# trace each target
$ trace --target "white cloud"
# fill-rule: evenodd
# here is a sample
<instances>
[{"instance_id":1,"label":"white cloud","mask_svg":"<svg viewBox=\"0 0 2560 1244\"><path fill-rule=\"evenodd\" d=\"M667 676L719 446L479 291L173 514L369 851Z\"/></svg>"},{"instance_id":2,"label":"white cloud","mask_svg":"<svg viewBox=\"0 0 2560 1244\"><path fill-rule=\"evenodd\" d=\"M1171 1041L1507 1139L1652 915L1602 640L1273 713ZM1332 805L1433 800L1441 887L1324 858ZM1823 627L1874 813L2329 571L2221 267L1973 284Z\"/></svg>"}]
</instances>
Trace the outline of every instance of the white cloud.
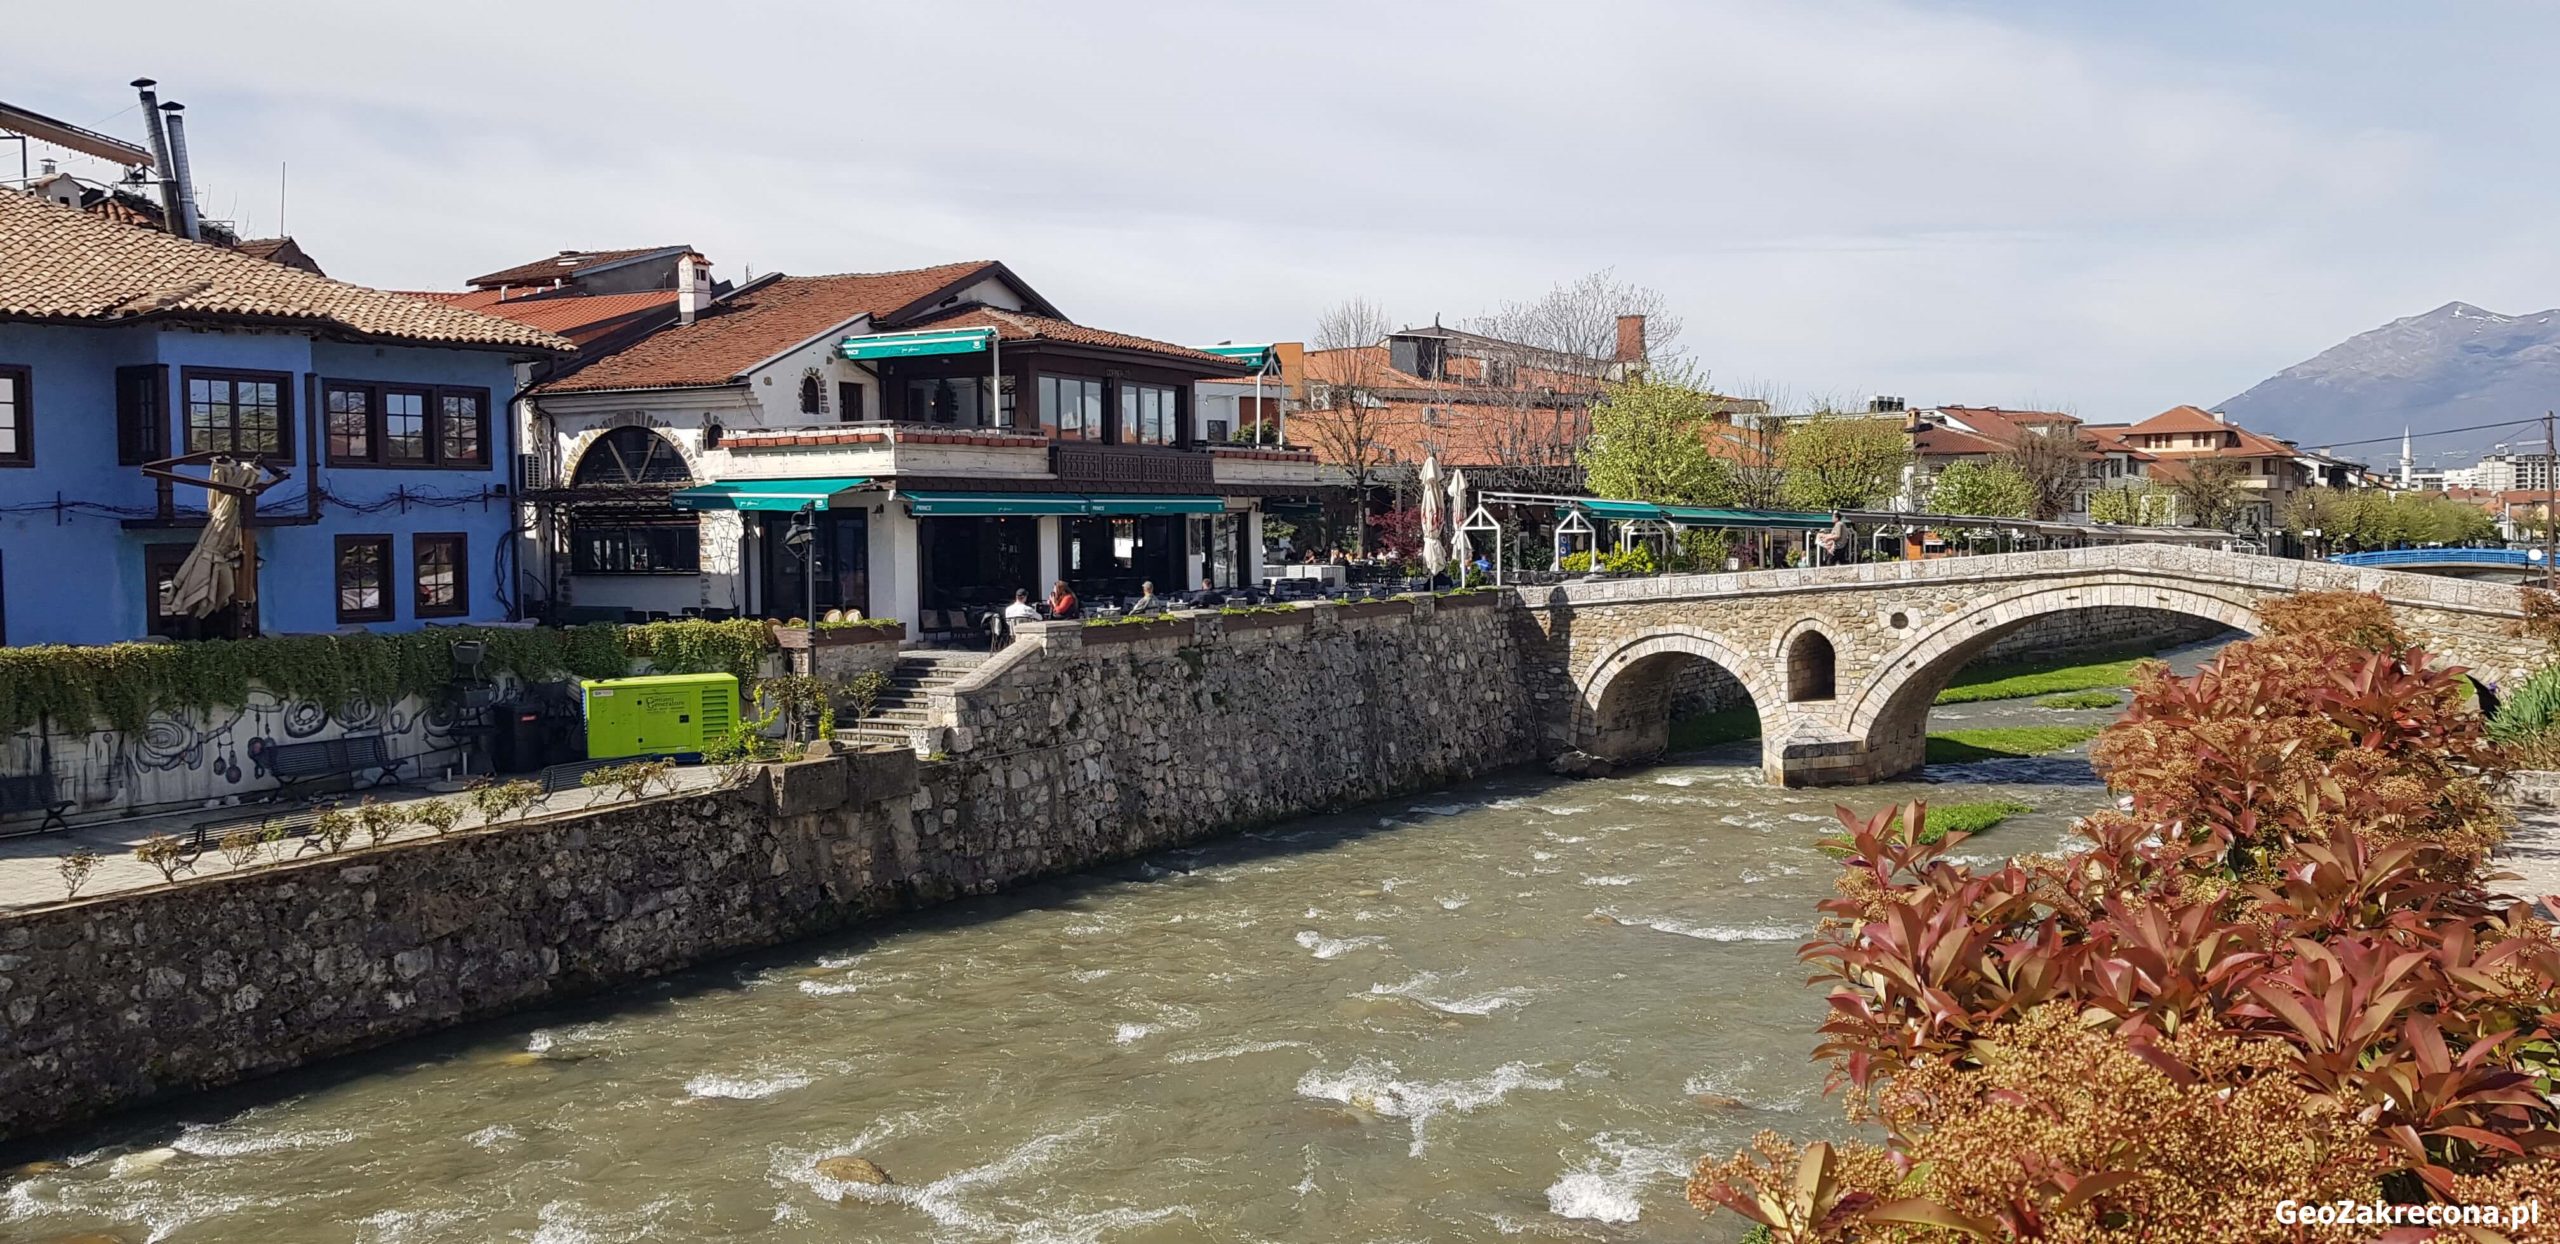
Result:
<instances>
[{"instance_id":1,"label":"white cloud","mask_svg":"<svg viewBox=\"0 0 2560 1244\"><path fill-rule=\"evenodd\" d=\"M2445 133L2335 118L2312 93L2275 94L2163 50L1889 0L1829 3L1159 5L1089 0L1079 4L269 6L255 21L203 21L199 7L50 5L18 15L11 101L85 121L124 105L123 79L149 71L186 102L210 209L271 229L275 162L293 163L291 228L337 275L397 287L439 287L562 247L690 242L737 270L843 271L1000 256L1080 319L1183 340L1301 336L1324 303L1360 292L1411 318L1462 317L1601 265L1665 290L1689 320L1688 345L1718 371L1826 393L1877 389L1927 401L2072 400L2091 417L2139 416L2179 400L2213 401L2355 329L2456 296L2433 288L2475 245L2522 251L2532 214L2478 209L2459 237L2432 234ZM2269 79L2320 81L2293 64Z\"/></svg>"}]
</instances>

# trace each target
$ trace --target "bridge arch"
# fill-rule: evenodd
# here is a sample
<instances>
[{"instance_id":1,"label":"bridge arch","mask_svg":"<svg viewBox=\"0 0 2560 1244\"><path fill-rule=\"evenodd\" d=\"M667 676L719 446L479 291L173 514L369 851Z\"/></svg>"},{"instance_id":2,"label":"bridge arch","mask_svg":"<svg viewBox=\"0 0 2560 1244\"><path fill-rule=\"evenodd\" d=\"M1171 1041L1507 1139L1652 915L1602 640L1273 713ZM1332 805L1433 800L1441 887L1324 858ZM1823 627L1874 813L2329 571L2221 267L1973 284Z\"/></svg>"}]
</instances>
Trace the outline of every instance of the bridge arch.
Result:
<instances>
[{"instance_id":1,"label":"bridge arch","mask_svg":"<svg viewBox=\"0 0 2560 1244\"><path fill-rule=\"evenodd\" d=\"M1647 760L1667 749L1673 685L1683 665L1703 660L1740 684L1760 722L1764 740L1780 737L1784 715L1782 687L1765 662L1719 635L1699 628L1671 627L1633 639L1595 657L1579 675L1574 735L1583 749L1613 760Z\"/></svg>"},{"instance_id":2,"label":"bridge arch","mask_svg":"<svg viewBox=\"0 0 2560 1244\"><path fill-rule=\"evenodd\" d=\"M2127 580L2109 583L2077 582L2028 586L1986 597L1932 622L1923 622L1900 648L1892 653L1848 702L1841 723L1847 736L1862 741L1868 754L1863 780L1880 780L1918 769L1923 762L1929 708L1957 673L2003 637L2040 618L2091 608L2138 608L2199 618L2252 635L2262 626L2248 596L2237 588L2224 592L2165 582Z\"/></svg>"}]
</instances>

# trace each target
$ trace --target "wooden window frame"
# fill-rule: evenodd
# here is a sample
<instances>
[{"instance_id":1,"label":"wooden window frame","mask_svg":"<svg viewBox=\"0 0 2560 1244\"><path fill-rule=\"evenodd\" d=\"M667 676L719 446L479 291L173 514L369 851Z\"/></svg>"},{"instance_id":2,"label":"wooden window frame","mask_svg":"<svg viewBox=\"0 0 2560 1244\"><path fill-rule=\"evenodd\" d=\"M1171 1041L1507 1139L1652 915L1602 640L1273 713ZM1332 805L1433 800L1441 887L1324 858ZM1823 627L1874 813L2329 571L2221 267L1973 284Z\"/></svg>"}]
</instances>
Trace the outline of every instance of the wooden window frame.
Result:
<instances>
[{"instance_id":1,"label":"wooden window frame","mask_svg":"<svg viewBox=\"0 0 2560 1244\"><path fill-rule=\"evenodd\" d=\"M171 456L171 412L170 366L156 363L121 366L116 369L115 391L118 465L137 466ZM145 411L136 399L147 397L152 408Z\"/></svg>"},{"instance_id":2,"label":"wooden window frame","mask_svg":"<svg viewBox=\"0 0 2560 1244\"><path fill-rule=\"evenodd\" d=\"M14 450L0 455L0 468L31 468L35 465L34 446L34 404L32 396L32 370L29 366L16 364L0 364L0 378L6 378L12 382L10 406L14 427L16 446Z\"/></svg>"},{"instance_id":3,"label":"wooden window frame","mask_svg":"<svg viewBox=\"0 0 2560 1244\"><path fill-rule=\"evenodd\" d=\"M296 459L294 375L288 372L220 368L188 367L180 368L179 398L174 407L183 453L200 452L193 439L192 386L198 380L226 382L235 385L244 382L275 384L277 391L277 418L278 448L272 453L255 455L262 461L292 463ZM231 404L230 437L232 448L218 452L239 453L240 423L235 387Z\"/></svg>"},{"instance_id":4,"label":"wooden window frame","mask_svg":"<svg viewBox=\"0 0 2560 1244\"><path fill-rule=\"evenodd\" d=\"M361 624L396 620L393 538L390 534L348 534L335 536L333 543L331 588L337 621L342 624ZM362 546L372 546L378 555L380 605L378 609L348 609L346 601L346 558L350 550Z\"/></svg>"},{"instance_id":5,"label":"wooden window frame","mask_svg":"<svg viewBox=\"0 0 2560 1244\"><path fill-rule=\"evenodd\" d=\"M492 390L478 386L434 385L324 377L320 383L322 453L330 467L363 470L427 470L488 471L497 460ZM331 450L328 410L332 393L359 390L367 395L367 452L361 456L342 456ZM390 458L386 397L393 394L414 395L421 399L424 457L415 459ZM445 401L458 396L475 400L481 457L474 459L452 459L445 457Z\"/></svg>"},{"instance_id":6,"label":"wooden window frame","mask_svg":"<svg viewBox=\"0 0 2560 1244\"><path fill-rule=\"evenodd\" d=\"M412 615L419 618L467 616L470 612L469 571L470 562L468 534L461 532L426 532L413 534L411 540L410 580L412 587ZM432 543L447 543L452 546L451 564L454 581L454 594L451 604L431 604L426 598L426 585L422 574L423 557Z\"/></svg>"}]
</instances>

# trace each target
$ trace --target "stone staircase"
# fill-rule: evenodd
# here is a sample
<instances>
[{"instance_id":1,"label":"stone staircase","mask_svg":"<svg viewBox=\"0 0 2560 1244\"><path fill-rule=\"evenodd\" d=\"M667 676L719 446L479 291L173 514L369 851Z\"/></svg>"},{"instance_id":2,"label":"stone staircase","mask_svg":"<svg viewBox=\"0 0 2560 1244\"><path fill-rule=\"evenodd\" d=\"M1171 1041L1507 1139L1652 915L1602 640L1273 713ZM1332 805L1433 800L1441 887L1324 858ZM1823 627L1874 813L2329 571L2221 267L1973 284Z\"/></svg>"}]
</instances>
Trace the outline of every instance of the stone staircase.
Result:
<instances>
[{"instance_id":1,"label":"stone staircase","mask_svg":"<svg viewBox=\"0 0 2560 1244\"><path fill-rule=\"evenodd\" d=\"M889 682L875 701L871 714L848 726L838 726L838 737L852 743L910 745L910 730L927 725L928 692L956 684L989 657L987 653L945 650L911 650L901 655L889 674Z\"/></svg>"}]
</instances>

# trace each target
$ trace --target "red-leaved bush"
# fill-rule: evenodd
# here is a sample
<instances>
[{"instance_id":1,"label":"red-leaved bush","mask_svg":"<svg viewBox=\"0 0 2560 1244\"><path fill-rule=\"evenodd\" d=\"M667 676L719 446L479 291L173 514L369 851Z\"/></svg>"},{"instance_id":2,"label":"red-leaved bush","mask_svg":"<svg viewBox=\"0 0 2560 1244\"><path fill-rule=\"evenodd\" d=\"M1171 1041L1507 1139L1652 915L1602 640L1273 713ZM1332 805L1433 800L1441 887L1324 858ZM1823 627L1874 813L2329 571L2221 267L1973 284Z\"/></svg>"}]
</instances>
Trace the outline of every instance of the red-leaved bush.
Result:
<instances>
[{"instance_id":1,"label":"red-leaved bush","mask_svg":"<svg viewBox=\"0 0 2560 1244\"><path fill-rule=\"evenodd\" d=\"M2526 905L2492 897L2485 862L2501 824L2483 779L2499 762L2452 669L2433 664L2370 598L2328 594L2269 607L2266 637L2237 645L2192 679L2151 668L2094 755L2134 810L2085 818L2086 851L1975 870L1946 858L1962 835L1923 844L1924 806L1843 819L1847 862L1821 931L1801 952L1833 986L1820 1048L1857 1119L1882 1125L1887 1143L1797 1147L1765 1134L1750 1152L1699 1165L1689 1196L1760 1223L1776 1243L1972 1240L2431 1240L2431 1229L2284 1225L2273 1214L2278 1200L2509 1203L2541 1196L2560 1220L2560 1109L2550 1097L2560 1061L2560 940ZM2534 1228L2441 1227L2446 1239L2560 1239L2560 1223Z\"/></svg>"}]
</instances>

